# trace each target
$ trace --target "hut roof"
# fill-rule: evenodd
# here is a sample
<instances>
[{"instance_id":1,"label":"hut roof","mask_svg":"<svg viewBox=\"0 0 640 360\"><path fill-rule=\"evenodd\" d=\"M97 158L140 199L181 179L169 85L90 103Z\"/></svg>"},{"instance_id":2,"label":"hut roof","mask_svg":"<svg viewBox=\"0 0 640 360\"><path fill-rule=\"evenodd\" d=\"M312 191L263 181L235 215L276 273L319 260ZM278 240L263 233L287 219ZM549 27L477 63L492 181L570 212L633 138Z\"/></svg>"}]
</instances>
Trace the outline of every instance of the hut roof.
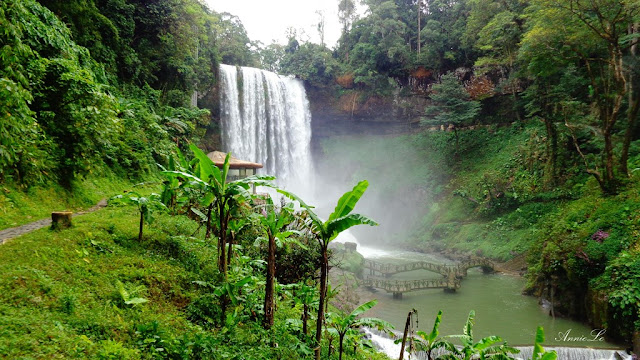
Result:
<instances>
[{"instance_id":1,"label":"hut roof","mask_svg":"<svg viewBox=\"0 0 640 360\"><path fill-rule=\"evenodd\" d=\"M248 168L253 168L255 169L264 167L262 164L238 159L232 156L231 156L229 160L229 168L233 169ZM221 167L224 165L224 161L226 157L226 153L218 151L214 151L207 154L208 157L213 161L216 166Z\"/></svg>"}]
</instances>

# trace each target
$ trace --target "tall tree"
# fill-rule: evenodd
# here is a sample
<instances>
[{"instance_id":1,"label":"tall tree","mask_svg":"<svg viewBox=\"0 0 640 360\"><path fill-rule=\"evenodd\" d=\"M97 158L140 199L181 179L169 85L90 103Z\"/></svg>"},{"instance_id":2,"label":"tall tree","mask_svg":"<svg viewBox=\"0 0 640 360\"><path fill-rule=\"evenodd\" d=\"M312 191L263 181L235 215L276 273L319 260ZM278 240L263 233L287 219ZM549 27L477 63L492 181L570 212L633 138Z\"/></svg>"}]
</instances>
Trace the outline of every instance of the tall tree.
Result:
<instances>
[{"instance_id":1,"label":"tall tree","mask_svg":"<svg viewBox=\"0 0 640 360\"><path fill-rule=\"evenodd\" d=\"M316 25L316 29L317 29L320 40L320 45L325 48L325 29L326 19L324 11L319 10L315 12L318 16L318 22Z\"/></svg>"},{"instance_id":2,"label":"tall tree","mask_svg":"<svg viewBox=\"0 0 640 360\"><path fill-rule=\"evenodd\" d=\"M338 0L338 13L339 21L342 27L342 36L341 38L344 43L340 45L346 49L349 47L347 34L351 26L357 15L356 10L356 3L352 0ZM348 63L349 59L349 51L347 50L345 55L345 59Z\"/></svg>"},{"instance_id":3,"label":"tall tree","mask_svg":"<svg viewBox=\"0 0 640 360\"><path fill-rule=\"evenodd\" d=\"M517 94L519 90L518 81L516 74L516 61L520 42L524 29L524 22L525 16L524 11L526 3L522 0L510 0L497 2L488 0L472 0L470 4L470 19L467 24L464 43L479 53L480 57L476 60L474 65L477 73L491 73L499 75L503 93L511 93L513 114L516 119L520 120L520 112Z\"/></svg>"},{"instance_id":4,"label":"tall tree","mask_svg":"<svg viewBox=\"0 0 640 360\"><path fill-rule=\"evenodd\" d=\"M458 128L465 125L469 125L476 117L480 109L480 102L472 100L454 73L449 73L442 76L439 84L434 85L430 97L433 101L433 105L426 108L425 115L429 116L420 122L426 125L434 124L452 126L456 139L456 155L458 152L458 146L459 142L458 135Z\"/></svg>"},{"instance_id":5,"label":"tall tree","mask_svg":"<svg viewBox=\"0 0 640 360\"><path fill-rule=\"evenodd\" d=\"M418 64L434 70L437 73L442 74L460 67L469 65L469 54L467 49L462 46L465 25L468 12L466 1L440 0L427 1L425 20L420 34L421 40L424 44L421 55L418 59Z\"/></svg>"},{"instance_id":6,"label":"tall tree","mask_svg":"<svg viewBox=\"0 0 640 360\"><path fill-rule=\"evenodd\" d=\"M272 199L268 197L262 213L257 216L267 239L268 245L267 265L265 291L264 308L264 312L265 316L263 326L267 329L271 328L274 323L274 310L275 306L274 295L275 291L276 257L276 242L282 243L288 237L295 234L297 231L290 230L286 230L286 226L290 224L293 219L293 203L286 204L278 209L274 206Z\"/></svg>"},{"instance_id":7,"label":"tall tree","mask_svg":"<svg viewBox=\"0 0 640 360\"><path fill-rule=\"evenodd\" d=\"M350 191L345 192L338 202L334 210L326 221L321 220L319 216L312 211L312 207L308 205L302 200L294 194L283 190L277 190L282 194L299 203L306 211L309 216L311 224L311 230L316 236L320 244L322 257L320 284L320 292L318 312L316 326L316 343L315 356L316 360L320 360L320 344L322 337L322 328L324 320L325 306L325 302L327 294L328 264L328 249L329 243L335 239L340 233L356 225L369 225L376 226L376 222L362 215L356 213L352 213L357 203L368 187L368 181L365 180L360 182Z\"/></svg>"},{"instance_id":8,"label":"tall tree","mask_svg":"<svg viewBox=\"0 0 640 360\"><path fill-rule=\"evenodd\" d=\"M579 0L535 0L533 6L535 23L525 36L524 42L528 47L543 50L534 56L556 52L583 66L590 84L590 99L594 113L589 118L594 120L587 124L566 123L568 128L575 134L577 127L587 125L597 128L596 135L601 138L603 145L600 158L592 159L586 155L576 139L575 144L576 148L584 160L586 171L596 179L604 193L616 193L628 175L627 163L630 143L638 116L638 103L640 99L638 88L637 54L633 51L637 34L635 25L640 15L640 3L636 1L598 0L589 1ZM628 118L626 124L619 124L622 117ZM618 134L622 134L622 141L618 140Z\"/></svg>"}]
</instances>

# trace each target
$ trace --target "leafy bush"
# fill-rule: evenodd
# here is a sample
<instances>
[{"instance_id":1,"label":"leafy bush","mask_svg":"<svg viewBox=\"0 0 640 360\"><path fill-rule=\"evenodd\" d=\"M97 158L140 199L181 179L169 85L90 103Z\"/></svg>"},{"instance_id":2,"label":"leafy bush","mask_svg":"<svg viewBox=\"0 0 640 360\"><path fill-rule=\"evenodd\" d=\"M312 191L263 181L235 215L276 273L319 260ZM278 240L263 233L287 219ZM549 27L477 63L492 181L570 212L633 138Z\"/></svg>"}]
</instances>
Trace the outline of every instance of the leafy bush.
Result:
<instances>
[{"instance_id":1,"label":"leafy bush","mask_svg":"<svg viewBox=\"0 0 640 360\"><path fill-rule=\"evenodd\" d=\"M613 307L614 317L619 324L625 337L630 338L633 332L640 327L640 284L638 280L640 277L640 257L638 253L628 252L623 252L607 266L603 274L594 281L597 288L608 290L608 298L609 304Z\"/></svg>"}]
</instances>

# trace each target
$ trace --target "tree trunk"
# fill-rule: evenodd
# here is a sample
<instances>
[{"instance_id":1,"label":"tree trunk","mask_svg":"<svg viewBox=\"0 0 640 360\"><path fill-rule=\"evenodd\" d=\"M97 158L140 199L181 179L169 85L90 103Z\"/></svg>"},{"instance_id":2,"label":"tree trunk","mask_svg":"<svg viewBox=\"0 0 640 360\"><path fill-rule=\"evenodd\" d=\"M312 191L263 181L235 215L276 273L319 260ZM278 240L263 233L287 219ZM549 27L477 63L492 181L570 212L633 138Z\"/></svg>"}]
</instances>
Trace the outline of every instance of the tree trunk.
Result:
<instances>
[{"instance_id":1,"label":"tree trunk","mask_svg":"<svg viewBox=\"0 0 640 360\"><path fill-rule=\"evenodd\" d=\"M324 318L324 306L326 294L327 284L328 257L327 250L327 244L322 243L322 255L323 257L321 267L320 290L318 314L317 318L316 329L316 340L315 359L320 360L321 353L320 349L322 334L322 330Z\"/></svg>"},{"instance_id":2,"label":"tree trunk","mask_svg":"<svg viewBox=\"0 0 640 360\"><path fill-rule=\"evenodd\" d=\"M138 241L141 242L142 240L143 233L144 217L143 212L141 212L140 215L139 228L139 232Z\"/></svg>"},{"instance_id":3,"label":"tree trunk","mask_svg":"<svg viewBox=\"0 0 640 360\"><path fill-rule=\"evenodd\" d=\"M209 206L207 213L207 219L206 230L205 239L207 239L210 237L211 231L211 222L212 210L214 205L213 201ZM219 248L220 244L218 244L218 251L220 251L220 249Z\"/></svg>"},{"instance_id":4,"label":"tree trunk","mask_svg":"<svg viewBox=\"0 0 640 360\"><path fill-rule=\"evenodd\" d=\"M547 180L547 184L554 188L557 184L557 163L558 141L557 131L552 120L546 118L543 120L545 125L548 141L546 141L547 163L545 174Z\"/></svg>"},{"instance_id":5,"label":"tree trunk","mask_svg":"<svg viewBox=\"0 0 640 360\"><path fill-rule=\"evenodd\" d=\"M302 317L303 327L303 333L305 336L308 335L308 324L307 326L308 318L308 312L309 308L307 304L305 302L303 305L303 313Z\"/></svg>"},{"instance_id":6,"label":"tree trunk","mask_svg":"<svg viewBox=\"0 0 640 360\"><path fill-rule=\"evenodd\" d=\"M399 360L403 360L405 347L407 337L409 328L411 323L411 317L414 311L410 311L408 314L405 326L402 340L400 353L399 358Z\"/></svg>"},{"instance_id":7,"label":"tree trunk","mask_svg":"<svg viewBox=\"0 0 640 360\"><path fill-rule=\"evenodd\" d=\"M614 152L612 140L612 135L610 129L605 129L603 132L604 142L605 162L604 187L603 191L608 194L614 194L617 189L617 181L616 177L614 173Z\"/></svg>"},{"instance_id":8,"label":"tree trunk","mask_svg":"<svg viewBox=\"0 0 640 360\"><path fill-rule=\"evenodd\" d=\"M417 38L417 54L420 54L421 50L421 6L422 0L418 0L418 11L417 15L418 19Z\"/></svg>"},{"instance_id":9,"label":"tree trunk","mask_svg":"<svg viewBox=\"0 0 640 360\"><path fill-rule=\"evenodd\" d=\"M52 212L51 215L52 221L51 225L51 229L55 230L59 230L71 227L72 212L66 211L61 212Z\"/></svg>"},{"instance_id":10,"label":"tree trunk","mask_svg":"<svg viewBox=\"0 0 640 360\"><path fill-rule=\"evenodd\" d=\"M275 254L276 248L275 239L273 235L269 233L267 265L266 284L264 308L265 317L263 325L265 329L270 329L274 323L274 289L275 267Z\"/></svg>"},{"instance_id":11,"label":"tree trunk","mask_svg":"<svg viewBox=\"0 0 640 360\"><path fill-rule=\"evenodd\" d=\"M226 264L228 268L229 267L231 262L232 256L233 245L235 241L235 236L231 236L228 241L227 262L226 260Z\"/></svg>"},{"instance_id":12,"label":"tree trunk","mask_svg":"<svg viewBox=\"0 0 640 360\"><path fill-rule=\"evenodd\" d=\"M620 176L629 176L628 165L629 148L635 131L636 123L640 106L640 96L636 96L634 97L635 91L631 91L629 94L629 108L627 111L627 128L625 132L619 166L620 168Z\"/></svg>"},{"instance_id":13,"label":"tree trunk","mask_svg":"<svg viewBox=\"0 0 640 360\"><path fill-rule=\"evenodd\" d=\"M339 360L342 360L343 349L343 345L344 335L345 334L341 333L339 335Z\"/></svg>"},{"instance_id":14,"label":"tree trunk","mask_svg":"<svg viewBox=\"0 0 640 360\"><path fill-rule=\"evenodd\" d=\"M628 76L627 83L628 102L627 117L627 127L624 138L620 161L620 172L622 176L629 176L628 165L628 156L630 144L632 140L636 125L640 101L640 89L637 88L638 80L633 70L627 72ZM636 37L632 42L629 52L630 56L635 59L637 55L637 50L638 40ZM638 33L640 30L640 23L629 24L628 34L631 35Z\"/></svg>"},{"instance_id":15,"label":"tree trunk","mask_svg":"<svg viewBox=\"0 0 640 360\"><path fill-rule=\"evenodd\" d=\"M220 227L219 232L219 245L220 249L219 260L219 270L223 275L226 282L227 276L226 251L226 238L227 226L229 218L229 213L225 213L226 202L222 202L218 211Z\"/></svg>"}]
</instances>

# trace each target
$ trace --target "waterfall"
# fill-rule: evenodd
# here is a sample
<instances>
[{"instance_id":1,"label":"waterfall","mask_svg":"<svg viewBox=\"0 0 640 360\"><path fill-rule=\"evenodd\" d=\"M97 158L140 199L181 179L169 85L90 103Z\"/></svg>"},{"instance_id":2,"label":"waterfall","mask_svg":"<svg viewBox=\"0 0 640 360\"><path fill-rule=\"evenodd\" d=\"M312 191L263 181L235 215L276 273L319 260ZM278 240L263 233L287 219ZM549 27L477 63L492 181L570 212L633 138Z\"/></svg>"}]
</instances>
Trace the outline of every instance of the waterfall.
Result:
<instances>
[{"instance_id":1,"label":"waterfall","mask_svg":"<svg viewBox=\"0 0 640 360\"><path fill-rule=\"evenodd\" d=\"M224 150L233 154L236 158L264 164L263 173L276 176L278 185L294 191L311 189L312 164L310 147L311 133L311 115L308 102L302 81L278 75L268 71L246 67L238 67L221 64L220 69L220 95L222 139Z\"/></svg>"}]
</instances>

